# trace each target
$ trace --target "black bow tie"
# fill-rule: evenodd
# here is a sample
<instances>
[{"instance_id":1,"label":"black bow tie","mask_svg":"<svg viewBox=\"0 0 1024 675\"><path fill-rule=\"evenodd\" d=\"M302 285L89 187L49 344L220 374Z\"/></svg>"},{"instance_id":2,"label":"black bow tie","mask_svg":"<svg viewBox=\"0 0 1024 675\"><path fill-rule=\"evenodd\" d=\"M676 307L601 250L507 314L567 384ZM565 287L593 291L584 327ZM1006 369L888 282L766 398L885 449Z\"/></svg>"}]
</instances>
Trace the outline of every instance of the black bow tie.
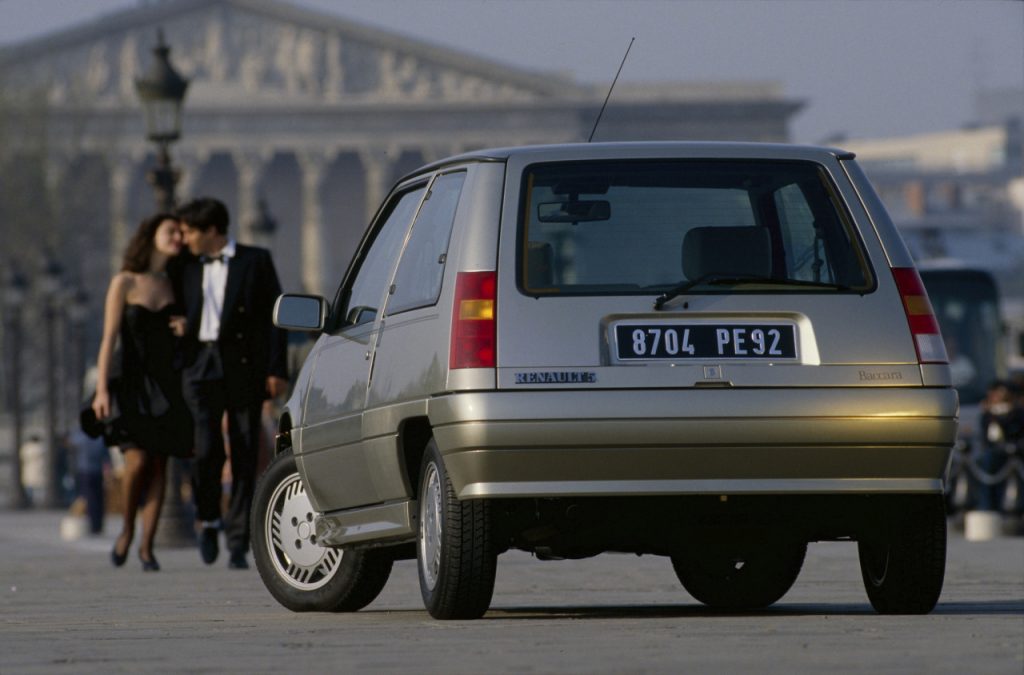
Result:
<instances>
[{"instance_id":1,"label":"black bow tie","mask_svg":"<svg viewBox=\"0 0 1024 675\"><path fill-rule=\"evenodd\" d=\"M215 262L225 262L226 258L223 254L209 256L207 255L202 255L199 259L202 264L209 264Z\"/></svg>"}]
</instances>

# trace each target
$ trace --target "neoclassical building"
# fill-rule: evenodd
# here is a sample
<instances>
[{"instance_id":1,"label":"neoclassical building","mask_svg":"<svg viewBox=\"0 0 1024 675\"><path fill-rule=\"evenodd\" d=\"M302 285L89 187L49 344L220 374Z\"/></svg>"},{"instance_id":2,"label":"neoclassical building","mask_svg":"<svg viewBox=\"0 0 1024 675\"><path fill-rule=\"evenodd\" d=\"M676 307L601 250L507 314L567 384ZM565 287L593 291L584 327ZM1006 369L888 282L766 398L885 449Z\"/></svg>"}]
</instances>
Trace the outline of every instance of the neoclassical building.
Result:
<instances>
[{"instance_id":1,"label":"neoclassical building","mask_svg":"<svg viewBox=\"0 0 1024 675\"><path fill-rule=\"evenodd\" d=\"M395 179L422 164L451 154L482 147L587 140L607 88L585 85L561 75L527 71L275 0L165 0L116 13L0 52L0 74L5 93L31 98L46 114L45 175L50 194L66 200L55 211L61 252L72 260L98 311L104 285L134 224L153 208L153 194L144 177L153 160L153 147L146 141L133 81L147 70L159 28L164 31L174 65L190 82L184 110L183 139L172 147L172 160L181 173L177 196L215 195L232 209L234 231L242 242L253 241L257 204L263 199L279 225L270 240L284 289L331 293L367 223ZM660 139L786 141L789 121L803 103L784 97L778 84L767 82L704 84L675 82L636 86L618 84L594 140L651 140ZM0 148L0 153L23 153L17 134Z\"/></svg>"}]
</instances>

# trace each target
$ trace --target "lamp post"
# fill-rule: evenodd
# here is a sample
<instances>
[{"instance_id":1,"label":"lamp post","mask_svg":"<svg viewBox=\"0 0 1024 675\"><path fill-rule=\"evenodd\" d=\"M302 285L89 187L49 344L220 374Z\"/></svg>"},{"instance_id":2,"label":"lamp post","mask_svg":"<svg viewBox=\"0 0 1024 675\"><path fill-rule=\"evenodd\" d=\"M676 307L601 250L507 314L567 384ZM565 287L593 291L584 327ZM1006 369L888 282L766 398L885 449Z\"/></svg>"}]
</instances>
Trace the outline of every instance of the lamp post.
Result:
<instances>
[{"instance_id":1,"label":"lamp post","mask_svg":"<svg viewBox=\"0 0 1024 675\"><path fill-rule=\"evenodd\" d=\"M56 303L60 294L62 285L63 268L51 251L45 251L40 276L40 284L44 313L44 326L46 350L46 388L45 427L48 455L47 488L45 504L49 508L60 508L62 485L61 449L58 445L57 428L58 423L57 414L58 399L56 339L57 321L57 310Z\"/></svg>"},{"instance_id":2,"label":"lamp post","mask_svg":"<svg viewBox=\"0 0 1024 675\"><path fill-rule=\"evenodd\" d=\"M69 376L67 413L69 428L73 425L85 394L83 388L85 369L85 324L89 316L89 297L83 288L78 288L71 293L69 299L67 316L70 329L68 337L71 356L68 360L68 378Z\"/></svg>"},{"instance_id":3,"label":"lamp post","mask_svg":"<svg viewBox=\"0 0 1024 675\"><path fill-rule=\"evenodd\" d=\"M175 207L175 187L180 173L172 167L168 150L169 145L180 138L182 106L189 82L180 76L170 62L170 48L165 44L163 32L159 29L157 45L153 48L154 60L146 76L135 81L136 91L143 105L147 138L158 145L157 165L147 173L147 180L154 188L158 210L169 211Z\"/></svg>"},{"instance_id":4,"label":"lamp post","mask_svg":"<svg viewBox=\"0 0 1024 675\"><path fill-rule=\"evenodd\" d=\"M154 189L157 209L162 212L172 211L176 205L175 187L181 173L172 167L168 150L170 144L181 137L181 111L189 82L179 74L170 62L170 48L166 45L162 29L157 31L157 44L153 50L154 59L145 77L135 80L136 92L143 106L147 139L157 144L157 165L147 173L147 180ZM157 538L162 546L169 547L195 545L195 537L181 495L183 476L182 460L170 457L168 483L163 504Z\"/></svg>"},{"instance_id":5,"label":"lamp post","mask_svg":"<svg viewBox=\"0 0 1024 675\"><path fill-rule=\"evenodd\" d=\"M9 265L3 287L2 299L6 324L3 329L6 340L6 351L9 356L9 383L10 403L13 416L12 457L11 461L12 475L11 508L20 510L29 507L29 502L22 478L21 450L23 433L23 415L21 395L21 342L22 336L21 311L26 298L28 286L26 279L13 263Z\"/></svg>"}]
</instances>

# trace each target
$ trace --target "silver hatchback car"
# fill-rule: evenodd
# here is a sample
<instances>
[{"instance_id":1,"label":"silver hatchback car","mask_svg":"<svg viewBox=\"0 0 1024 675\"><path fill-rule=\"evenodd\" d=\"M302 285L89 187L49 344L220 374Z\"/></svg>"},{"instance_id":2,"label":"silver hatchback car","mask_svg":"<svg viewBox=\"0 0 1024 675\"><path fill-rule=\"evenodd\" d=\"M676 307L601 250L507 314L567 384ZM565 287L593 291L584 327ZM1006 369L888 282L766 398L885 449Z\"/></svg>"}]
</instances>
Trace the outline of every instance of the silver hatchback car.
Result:
<instances>
[{"instance_id":1,"label":"silver hatchback car","mask_svg":"<svg viewBox=\"0 0 1024 675\"><path fill-rule=\"evenodd\" d=\"M252 524L254 560L269 591L290 610L352 611L369 604L383 588L395 559L416 558L425 608L437 619L480 617L490 606L499 554L517 548L546 561L621 552L667 556L686 591L712 608L763 608L783 597L799 575L808 541L856 540L867 597L879 613L927 613L935 606L943 583L946 543L943 485L957 424L958 405L937 323L911 257L852 154L830 148L728 143L566 144L479 151L430 164L400 181L377 213L332 302L318 296L282 295L274 312L277 326L318 334L281 418L276 457L257 487Z\"/></svg>"}]
</instances>

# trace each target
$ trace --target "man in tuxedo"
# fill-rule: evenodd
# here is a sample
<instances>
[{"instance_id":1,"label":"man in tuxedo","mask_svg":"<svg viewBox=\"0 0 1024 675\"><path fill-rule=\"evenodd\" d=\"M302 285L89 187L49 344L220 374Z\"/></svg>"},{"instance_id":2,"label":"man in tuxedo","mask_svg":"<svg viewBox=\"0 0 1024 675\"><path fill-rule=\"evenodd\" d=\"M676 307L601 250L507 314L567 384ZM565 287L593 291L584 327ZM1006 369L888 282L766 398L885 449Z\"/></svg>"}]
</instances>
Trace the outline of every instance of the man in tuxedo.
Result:
<instances>
[{"instance_id":1,"label":"man in tuxedo","mask_svg":"<svg viewBox=\"0 0 1024 675\"><path fill-rule=\"evenodd\" d=\"M199 550L204 563L212 565L219 553L218 530L223 528L230 557L228 563L232 569L246 569L249 543L249 517L256 476L262 402L268 397L275 398L286 391L286 334L272 325L272 309L281 290L269 250L239 244L228 235L229 213L224 204L214 198L199 198L181 207L178 212L186 244L191 254L183 261L176 286L187 317L182 349L184 359L183 392L195 423L195 452L193 486L199 529ZM221 515L221 476L226 457L221 421L227 412L232 482L228 512Z\"/></svg>"}]
</instances>

